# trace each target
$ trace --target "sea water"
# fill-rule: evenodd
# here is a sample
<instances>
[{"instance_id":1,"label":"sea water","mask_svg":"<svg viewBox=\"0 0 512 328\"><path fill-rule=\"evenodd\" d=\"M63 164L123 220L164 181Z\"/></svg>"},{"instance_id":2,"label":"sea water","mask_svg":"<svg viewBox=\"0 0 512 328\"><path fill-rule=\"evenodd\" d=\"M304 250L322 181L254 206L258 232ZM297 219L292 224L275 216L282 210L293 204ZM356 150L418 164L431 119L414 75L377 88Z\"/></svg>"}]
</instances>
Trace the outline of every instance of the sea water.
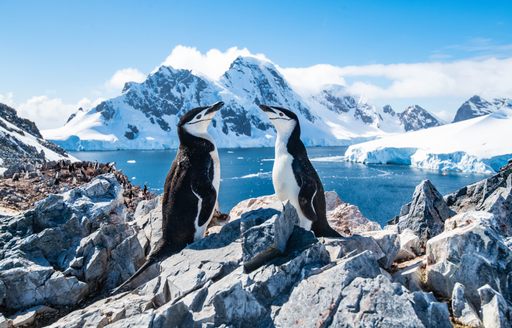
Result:
<instances>
[{"instance_id":1,"label":"sea water","mask_svg":"<svg viewBox=\"0 0 512 328\"><path fill-rule=\"evenodd\" d=\"M444 174L434 171L422 170L400 165L368 165L346 162L342 157L347 147L308 147L308 154L324 185L325 190L335 190L344 201L357 205L365 216L382 224L398 214L401 206L410 201L416 185L425 179L431 180L438 190L443 194L455 191L464 186L485 178L487 175L475 174L462 174L456 173ZM271 175L274 155L274 148L250 148L246 149L219 149L221 164L221 183L219 199L221 210L227 212L240 201L249 198L263 195L274 194ZM72 155L82 160L106 162L116 162L116 167L124 172L134 184L141 185L146 184L150 190L156 193L162 193L166 175L176 154L176 150L157 150L153 151L125 150L123 151L72 152Z\"/></svg>"}]
</instances>

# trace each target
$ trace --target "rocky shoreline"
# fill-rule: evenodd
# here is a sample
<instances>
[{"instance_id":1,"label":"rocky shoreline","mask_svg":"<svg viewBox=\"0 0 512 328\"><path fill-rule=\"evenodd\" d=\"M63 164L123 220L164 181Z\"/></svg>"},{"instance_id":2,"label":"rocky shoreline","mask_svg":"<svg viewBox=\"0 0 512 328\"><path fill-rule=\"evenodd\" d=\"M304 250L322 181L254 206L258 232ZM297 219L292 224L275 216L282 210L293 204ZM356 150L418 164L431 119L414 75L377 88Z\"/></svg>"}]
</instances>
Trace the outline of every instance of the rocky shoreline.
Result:
<instances>
[{"instance_id":1,"label":"rocky shoreline","mask_svg":"<svg viewBox=\"0 0 512 328\"><path fill-rule=\"evenodd\" d=\"M355 206L345 203L333 192L326 193L329 223L344 236L340 238L317 238L311 233L295 226L296 213L290 205L283 206L271 195L243 201L232 209L228 220L215 220L206 237L152 268L131 283L132 291L109 297L109 291L126 279L139 267L160 238L160 199L132 186L112 165L85 163L63 163L46 166L36 175L21 173L0 180L0 191L9 188L27 198L19 203L0 196L1 205L17 211L0 215L0 327L199 327L486 327L511 327L512 317L512 161L495 175L443 197L429 181L421 182L410 201L384 229L364 217ZM59 171L59 184L53 183Z\"/></svg>"}]
</instances>

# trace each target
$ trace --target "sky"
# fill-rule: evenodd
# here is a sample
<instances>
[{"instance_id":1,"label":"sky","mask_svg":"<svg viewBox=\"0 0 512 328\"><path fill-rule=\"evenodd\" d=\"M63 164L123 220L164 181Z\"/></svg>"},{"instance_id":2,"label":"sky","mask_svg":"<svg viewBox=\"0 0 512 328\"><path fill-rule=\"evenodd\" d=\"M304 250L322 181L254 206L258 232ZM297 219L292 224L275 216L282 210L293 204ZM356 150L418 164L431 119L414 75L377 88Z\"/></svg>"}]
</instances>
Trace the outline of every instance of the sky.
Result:
<instances>
[{"instance_id":1,"label":"sky","mask_svg":"<svg viewBox=\"0 0 512 328\"><path fill-rule=\"evenodd\" d=\"M79 107L90 107L102 100L119 95L126 81L139 81L161 64L190 68L214 79L237 55L255 55L274 62L293 86L305 92L313 92L323 84L334 83L345 85L347 90L376 105L392 104L399 112L408 105L419 104L446 120L450 120L461 103L475 93L487 97L512 97L512 1L473 0L455 1L369 1L365 0L339 1L221 1L59 1L0 0L0 101L15 107L21 115L36 121L41 128L52 128L62 125L70 114Z\"/></svg>"}]
</instances>

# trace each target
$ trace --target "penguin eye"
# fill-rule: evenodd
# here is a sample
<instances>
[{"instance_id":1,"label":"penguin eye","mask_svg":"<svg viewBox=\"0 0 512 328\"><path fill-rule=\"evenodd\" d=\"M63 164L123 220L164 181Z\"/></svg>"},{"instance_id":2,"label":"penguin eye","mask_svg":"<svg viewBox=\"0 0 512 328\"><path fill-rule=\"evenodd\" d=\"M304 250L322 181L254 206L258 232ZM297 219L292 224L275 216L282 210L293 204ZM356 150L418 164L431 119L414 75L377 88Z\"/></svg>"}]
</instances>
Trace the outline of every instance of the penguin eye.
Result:
<instances>
[{"instance_id":1,"label":"penguin eye","mask_svg":"<svg viewBox=\"0 0 512 328\"><path fill-rule=\"evenodd\" d=\"M282 117L283 115L284 114L280 112L279 115L280 116Z\"/></svg>"},{"instance_id":2,"label":"penguin eye","mask_svg":"<svg viewBox=\"0 0 512 328\"><path fill-rule=\"evenodd\" d=\"M200 114L196 116L196 119L199 119L203 116Z\"/></svg>"}]
</instances>

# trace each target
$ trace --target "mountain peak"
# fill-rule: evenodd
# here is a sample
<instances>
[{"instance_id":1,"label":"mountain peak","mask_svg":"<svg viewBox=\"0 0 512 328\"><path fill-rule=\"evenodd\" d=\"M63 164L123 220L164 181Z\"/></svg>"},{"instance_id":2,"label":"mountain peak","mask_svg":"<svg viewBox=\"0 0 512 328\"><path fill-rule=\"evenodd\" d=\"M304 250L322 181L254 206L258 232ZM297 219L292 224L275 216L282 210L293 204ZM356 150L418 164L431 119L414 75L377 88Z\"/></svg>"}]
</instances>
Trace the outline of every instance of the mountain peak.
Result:
<instances>
[{"instance_id":1,"label":"mountain peak","mask_svg":"<svg viewBox=\"0 0 512 328\"><path fill-rule=\"evenodd\" d=\"M462 104L457 111L455 116L453 122L457 122L477 117L489 114L495 111L496 109L494 105L481 97L477 95L474 95Z\"/></svg>"},{"instance_id":2,"label":"mountain peak","mask_svg":"<svg viewBox=\"0 0 512 328\"><path fill-rule=\"evenodd\" d=\"M399 114L398 114L401 122L404 127L405 131L413 131L442 125L444 123L428 111L419 105L415 104L407 107L406 110Z\"/></svg>"}]
</instances>

